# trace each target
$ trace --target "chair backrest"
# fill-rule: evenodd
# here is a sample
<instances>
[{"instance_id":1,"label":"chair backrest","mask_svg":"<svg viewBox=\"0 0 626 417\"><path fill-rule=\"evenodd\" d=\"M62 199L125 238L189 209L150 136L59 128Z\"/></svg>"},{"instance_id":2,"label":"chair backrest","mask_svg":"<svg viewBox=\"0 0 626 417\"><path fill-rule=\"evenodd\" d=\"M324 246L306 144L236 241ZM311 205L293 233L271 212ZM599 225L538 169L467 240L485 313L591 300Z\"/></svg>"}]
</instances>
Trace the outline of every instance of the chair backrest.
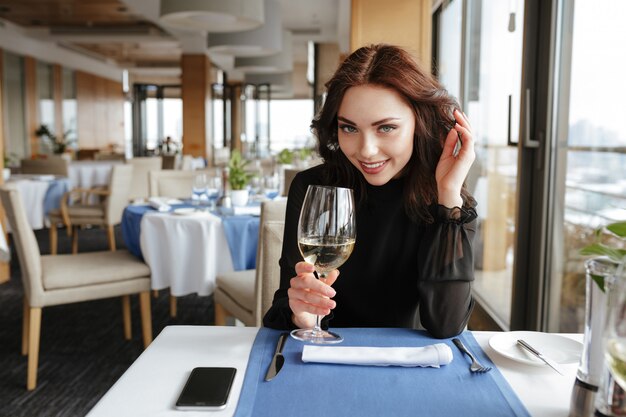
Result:
<instances>
[{"instance_id":1,"label":"chair backrest","mask_svg":"<svg viewBox=\"0 0 626 417\"><path fill-rule=\"evenodd\" d=\"M94 154L94 160L110 160L126 162L126 157L125 155L120 153L102 152L98 152Z\"/></svg>"},{"instance_id":2,"label":"chair backrest","mask_svg":"<svg viewBox=\"0 0 626 417\"><path fill-rule=\"evenodd\" d=\"M286 200L264 201L261 207L261 213L257 251L255 294L256 302L254 314L256 326L261 326L263 316L271 305L274 292L278 289L280 282L280 269L278 263L282 250L282 246L284 222L286 210Z\"/></svg>"},{"instance_id":3,"label":"chair backrest","mask_svg":"<svg viewBox=\"0 0 626 417\"><path fill-rule=\"evenodd\" d=\"M31 306L40 306L39 299L43 294L41 258L39 247L34 233L28 221L24 204L18 190L15 185L11 184L0 186L0 199L4 208L10 227L15 247L16 247L21 270L24 289L27 298Z\"/></svg>"},{"instance_id":4,"label":"chair backrest","mask_svg":"<svg viewBox=\"0 0 626 417\"><path fill-rule=\"evenodd\" d=\"M180 157L179 153L175 155L162 155L162 165L161 169L168 170L172 170L177 168L177 162L180 158Z\"/></svg>"},{"instance_id":5,"label":"chair backrest","mask_svg":"<svg viewBox=\"0 0 626 417\"><path fill-rule=\"evenodd\" d=\"M56 156L45 159L21 159L21 173L26 174L49 174L63 176L68 176L68 169L69 163L66 159Z\"/></svg>"},{"instance_id":6,"label":"chair backrest","mask_svg":"<svg viewBox=\"0 0 626 417\"><path fill-rule=\"evenodd\" d=\"M196 171L166 170L162 170L158 171L149 171L149 197L189 198L192 193L193 179L200 172Z\"/></svg>"},{"instance_id":7,"label":"chair backrest","mask_svg":"<svg viewBox=\"0 0 626 417\"><path fill-rule=\"evenodd\" d=\"M135 157L127 161L127 164L133 165L133 170L132 179L130 187L129 197L130 199L145 198L149 197L149 182L148 173L151 171L160 171L162 168L163 162L161 157Z\"/></svg>"},{"instance_id":8,"label":"chair backrest","mask_svg":"<svg viewBox=\"0 0 626 417\"><path fill-rule=\"evenodd\" d=\"M287 197L289 190L290 186L296 174L301 171L297 169L292 169L286 168L285 170L284 168L283 183L283 191L282 195Z\"/></svg>"},{"instance_id":9,"label":"chair backrest","mask_svg":"<svg viewBox=\"0 0 626 417\"><path fill-rule=\"evenodd\" d=\"M133 173L133 166L128 164L117 164L112 167L111 174L111 179L109 185L109 194L105 202L105 220L107 224L114 225L121 222L123 211L128 203L131 184Z\"/></svg>"}]
</instances>

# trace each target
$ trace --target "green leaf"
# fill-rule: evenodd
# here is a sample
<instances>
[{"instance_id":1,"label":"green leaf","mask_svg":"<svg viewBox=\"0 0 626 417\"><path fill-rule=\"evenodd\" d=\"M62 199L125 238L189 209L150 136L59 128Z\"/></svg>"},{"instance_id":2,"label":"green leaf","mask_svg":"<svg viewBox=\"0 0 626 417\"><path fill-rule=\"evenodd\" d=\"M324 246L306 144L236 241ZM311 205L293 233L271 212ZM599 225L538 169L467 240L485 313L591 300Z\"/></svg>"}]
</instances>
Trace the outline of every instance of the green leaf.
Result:
<instances>
[{"instance_id":1,"label":"green leaf","mask_svg":"<svg viewBox=\"0 0 626 417\"><path fill-rule=\"evenodd\" d=\"M626 238L626 221L624 222L619 222L607 225L606 229L618 236L622 238Z\"/></svg>"},{"instance_id":2,"label":"green leaf","mask_svg":"<svg viewBox=\"0 0 626 417\"><path fill-rule=\"evenodd\" d=\"M580 250L580 254L587 256L591 255L608 256L611 260L620 263L626 254L626 250L624 249L613 248L600 243L596 243L589 245Z\"/></svg>"},{"instance_id":3,"label":"green leaf","mask_svg":"<svg viewBox=\"0 0 626 417\"><path fill-rule=\"evenodd\" d=\"M592 279L594 280L601 290L601 291L605 292L605 280L603 276L591 274Z\"/></svg>"}]
</instances>

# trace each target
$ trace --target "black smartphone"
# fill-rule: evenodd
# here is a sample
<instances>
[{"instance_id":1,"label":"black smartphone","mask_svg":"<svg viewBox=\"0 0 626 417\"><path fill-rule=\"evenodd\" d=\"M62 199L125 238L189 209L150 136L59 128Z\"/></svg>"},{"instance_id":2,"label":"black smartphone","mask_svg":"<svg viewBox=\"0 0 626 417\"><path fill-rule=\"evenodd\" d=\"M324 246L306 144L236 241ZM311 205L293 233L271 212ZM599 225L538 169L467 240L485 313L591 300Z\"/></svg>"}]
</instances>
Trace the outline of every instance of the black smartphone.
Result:
<instances>
[{"instance_id":1,"label":"black smartphone","mask_svg":"<svg viewBox=\"0 0 626 417\"><path fill-rule=\"evenodd\" d=\"M236 368L226 367L197 367L192 370L188 379L176 403L175 408L179 410L220 410L226 407L231 388L236 372Z\"/></svg>"}]
</instances>

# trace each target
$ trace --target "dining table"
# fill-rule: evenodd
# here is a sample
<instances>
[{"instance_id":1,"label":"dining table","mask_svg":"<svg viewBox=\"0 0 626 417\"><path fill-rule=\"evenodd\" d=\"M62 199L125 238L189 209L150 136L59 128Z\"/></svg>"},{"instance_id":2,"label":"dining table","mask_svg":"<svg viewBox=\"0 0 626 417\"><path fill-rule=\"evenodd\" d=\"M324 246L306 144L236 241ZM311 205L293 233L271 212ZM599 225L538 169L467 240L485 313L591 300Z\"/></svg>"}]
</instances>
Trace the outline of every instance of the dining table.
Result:
<instances>
[{"instance_id":1,"label":"dining table","mask_svg":"<svg viewBox=\"0 0 626 417\"><path fill-rule=\"evenodd\" d=\"M176 204L171 204L166 211L160 211L147 204L130 205L126 207L122 215L121 228L124 241L129 251L139 258L144 260L151 270L151 285L154 290L169 288L171 295L176 297L195 293L201 296L213 294L217 275L238 270L254 269L256 265L256 254L258 239L259 215L235 215L230 212L213 212L181 201Z\"/></svg>"},{"instance_id":2,"label":"dining table","mask_svg":"<svg viewBox=\"0 0 626 417\"><path fill-rule=\"evenodd\" d=\"M306 416L416 416L516 416L565 417L569 415L570 399L578 365L577 360L561 365L562 376L546 365L524 363L493 349L489 341L496 336L516 337L514 332L466 331L458 336L483 364L493 368L487 373L470 373L468 360L454 345L451 339L434 339L425 332L411 329L377 328L348 328L334 329L346 339L340 346L423 346L441 342L449 346L453 354L451 362L438 368L421 367L340 365L302 362L304 343L288 338L284 350L285 362L279 374L269 382L264 380L281 331L265 328L226 326L167 326L90 411L88 416L193 416L234 417L291 415ZM175 409L175 403L191 371L194 367L235 367L236 373L227 405L222 411L180 411ZM547 334L575 343L582 341L582 334Z\"/></svg>"}]
</instances>

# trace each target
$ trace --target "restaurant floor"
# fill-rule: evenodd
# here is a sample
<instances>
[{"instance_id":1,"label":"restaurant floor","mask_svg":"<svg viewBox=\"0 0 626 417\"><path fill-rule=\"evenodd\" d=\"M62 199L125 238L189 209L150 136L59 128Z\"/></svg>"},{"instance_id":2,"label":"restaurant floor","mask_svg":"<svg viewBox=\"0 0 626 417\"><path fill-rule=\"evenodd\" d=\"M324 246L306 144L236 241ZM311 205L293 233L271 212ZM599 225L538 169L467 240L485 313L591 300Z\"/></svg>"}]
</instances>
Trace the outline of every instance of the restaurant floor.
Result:
<instances>
[{"instance_id":1,"label":"restaurant floor","mask_svg":"<svg viewBox=\"0 0 626 417\"><path fill-rule=\"evenodd\" d=\"M23 294L18 261L13 254L10 281L0 285L0 417L84 416L108 390L142 352L141 332L137 296L132 297L133 339L127 342L123 337L121 303L120 299L109 299L43 308L37 389L29 393L25 388L27 359L21 352ZM155 336L166 326L172 324L207 325L214 323L212 298L192 295L178 298L178 318L169 318L169 293L160 290L158 298L152 298L153 332ZM91 229L80 232L79 251L107 250L106 234L103 230ZM42 253L49 253L47 229L36 232ZM62 230L59 234L59 253L70 253L70 240ZM118 247L124 247L120 231L116 230Z\"/></svg>"}]
</instances>

